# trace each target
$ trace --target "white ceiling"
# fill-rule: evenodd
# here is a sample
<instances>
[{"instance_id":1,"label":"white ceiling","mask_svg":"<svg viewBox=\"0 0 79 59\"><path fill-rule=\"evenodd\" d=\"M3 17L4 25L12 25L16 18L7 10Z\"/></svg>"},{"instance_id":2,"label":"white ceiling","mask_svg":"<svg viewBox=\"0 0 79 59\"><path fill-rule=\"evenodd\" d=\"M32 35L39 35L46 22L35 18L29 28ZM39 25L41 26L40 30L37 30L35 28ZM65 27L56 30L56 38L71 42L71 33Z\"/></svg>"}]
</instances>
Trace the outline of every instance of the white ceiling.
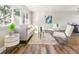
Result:
<instances>
[{"instance_id":1,"label":"white ceiling","mask_svg":"<svg viewBox=\"0 0 79 59\"><path fill-rule=\"evenodd\" d=\"M34 12L45 11L49 12L56 11L78 11L79 9L79 5L27 5L27 7L28 7L30 11Z\"/></svg>"}]
</instances>

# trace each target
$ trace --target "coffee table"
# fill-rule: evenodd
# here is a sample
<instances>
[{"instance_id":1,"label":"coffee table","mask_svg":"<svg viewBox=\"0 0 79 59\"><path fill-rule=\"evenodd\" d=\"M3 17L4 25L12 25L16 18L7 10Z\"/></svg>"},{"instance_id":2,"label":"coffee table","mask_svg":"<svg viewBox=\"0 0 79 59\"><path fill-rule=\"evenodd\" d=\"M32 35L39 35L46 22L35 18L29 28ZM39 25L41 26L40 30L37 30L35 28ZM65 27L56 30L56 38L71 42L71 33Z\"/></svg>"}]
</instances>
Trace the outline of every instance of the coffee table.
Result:
<instances>
[{"instance_id":1,"label":"coffee table","mask_svg":"<svg viewBox=\"0 0 79 59\"><path fill-rule=\"evenodd\" d=\"M58 44L54 37L49 33L47 33L45 32L43 37L42 35L40 40L40 38L37 34L33 35L33 36L29 42L28 44L52 44L53 45Z\"/></svg>"}]
</instances>

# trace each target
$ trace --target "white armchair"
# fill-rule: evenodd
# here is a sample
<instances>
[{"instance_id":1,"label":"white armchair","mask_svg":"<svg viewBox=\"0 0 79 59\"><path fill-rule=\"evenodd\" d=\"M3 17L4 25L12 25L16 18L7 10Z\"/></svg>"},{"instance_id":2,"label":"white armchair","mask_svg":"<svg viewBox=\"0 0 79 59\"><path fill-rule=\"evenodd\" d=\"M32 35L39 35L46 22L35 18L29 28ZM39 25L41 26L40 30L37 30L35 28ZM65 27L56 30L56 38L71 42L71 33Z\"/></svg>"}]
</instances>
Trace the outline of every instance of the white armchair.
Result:
<instances>
[{"instance_id":1,"label":"white armchair","mask_svg":"<svg viewBox=\"0 0 79 59\"><path fill-rule=\"evenodd\" d=\"M55 37L62 38L64 40L68 40L71 35L73 31L74 27L69 24L68 24L66 28L65 32L54 32L53 35Z\"/></svg>"}]
</instances>

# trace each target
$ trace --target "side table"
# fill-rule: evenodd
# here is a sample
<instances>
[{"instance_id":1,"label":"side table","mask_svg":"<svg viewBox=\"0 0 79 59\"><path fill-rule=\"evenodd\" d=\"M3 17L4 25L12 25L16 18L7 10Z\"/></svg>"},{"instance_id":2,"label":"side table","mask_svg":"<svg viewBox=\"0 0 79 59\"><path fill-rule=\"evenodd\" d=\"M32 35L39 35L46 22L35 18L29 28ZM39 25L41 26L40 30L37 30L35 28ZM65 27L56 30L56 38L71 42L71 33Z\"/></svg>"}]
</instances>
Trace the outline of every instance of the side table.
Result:
<instances>
[{"instance_id":1,"label":"side table","mask_svg":"<svg viewBox=\"0 0 79 59\"><path fill-rule=\"evenodd\" d=\"M14 34L10 36L11 35L6 35L4 41L4 45L6 48L14 46L19 44L20 42L20 36L17 32L16 34ZM7 52L7 49L6 50Z\"/></svg>"}]
</instances>

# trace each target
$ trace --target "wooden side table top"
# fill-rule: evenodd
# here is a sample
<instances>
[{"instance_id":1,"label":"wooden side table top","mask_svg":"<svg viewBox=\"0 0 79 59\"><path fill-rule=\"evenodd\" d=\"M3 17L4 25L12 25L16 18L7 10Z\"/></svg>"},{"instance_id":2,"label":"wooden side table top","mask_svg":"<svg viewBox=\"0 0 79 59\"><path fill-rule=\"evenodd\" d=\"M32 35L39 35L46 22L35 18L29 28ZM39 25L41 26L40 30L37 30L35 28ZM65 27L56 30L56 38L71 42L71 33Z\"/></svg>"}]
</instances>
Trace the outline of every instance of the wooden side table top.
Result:
<instances>
[{"instance_id":1,"label":"wooden side table top","mask_svg":"<svg viewBox=\"0 0 79 59\"><path fill-rule=\"evenodd\" d=\"M8 35L5 36L4 42L4 46L7 47L14 46L18 44L19 44L20 40L20 36L17 32L17 34L13 34L12 36Z\"/></svg>"}]
</instances>

